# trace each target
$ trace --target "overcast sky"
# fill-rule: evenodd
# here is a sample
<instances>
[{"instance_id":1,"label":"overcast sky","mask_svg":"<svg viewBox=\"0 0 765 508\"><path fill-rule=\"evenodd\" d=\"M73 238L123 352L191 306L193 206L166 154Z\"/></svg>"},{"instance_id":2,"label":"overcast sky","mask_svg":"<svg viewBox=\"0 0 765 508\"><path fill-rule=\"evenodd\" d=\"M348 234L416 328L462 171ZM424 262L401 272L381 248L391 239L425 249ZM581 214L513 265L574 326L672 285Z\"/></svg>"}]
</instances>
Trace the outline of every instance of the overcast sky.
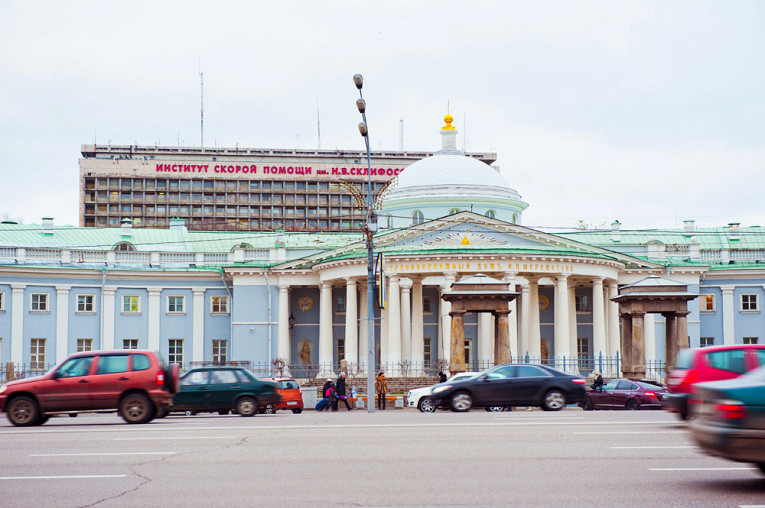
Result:
<instances>
[{"instance_id":1,"label":"overcast sky","mask_svg":"<svg viewBox=\"0 0 765 508\"><path fill-rule=\"evenodd\" d=\"M200 68L204 74L205 145L230 147L317 148L317 108L323 149L363 149L352 74L364 74L372 149L399 149L399 120L404 119L404 149L437 151L448 101L459 132L459 144L469 151L496 151L502 174L530 205L523 217L524 225L543 228L574 227L580 220L597 227L619 218L625 229L680 226L686 218L701 226L765 224L765 1L558 2L548 1L389 1L370 8L366 2L20 1L0 1L0 213L32 224L49 215L59 224L78 224L80 148L81 144L200 145Z\"/></svg>"}]
</instances>

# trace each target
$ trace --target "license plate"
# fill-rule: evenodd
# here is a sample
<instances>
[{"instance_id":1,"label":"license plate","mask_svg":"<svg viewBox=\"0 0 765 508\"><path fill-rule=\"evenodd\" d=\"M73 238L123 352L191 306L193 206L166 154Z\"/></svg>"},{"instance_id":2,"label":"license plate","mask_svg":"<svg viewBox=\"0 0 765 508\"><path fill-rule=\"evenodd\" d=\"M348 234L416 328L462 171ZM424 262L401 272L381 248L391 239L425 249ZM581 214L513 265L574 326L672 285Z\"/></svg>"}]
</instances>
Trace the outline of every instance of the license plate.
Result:
<instances>
[{"instance_id":1,"label":"license plate","mask_svg":"<svg viewBox=\"0 0 765 508\"><path fill-rule=\"evenodd\" d=\"M295 405L298 403L295 401L289 401L288 400L287 405Z\"/></svg>"}]
</instances>

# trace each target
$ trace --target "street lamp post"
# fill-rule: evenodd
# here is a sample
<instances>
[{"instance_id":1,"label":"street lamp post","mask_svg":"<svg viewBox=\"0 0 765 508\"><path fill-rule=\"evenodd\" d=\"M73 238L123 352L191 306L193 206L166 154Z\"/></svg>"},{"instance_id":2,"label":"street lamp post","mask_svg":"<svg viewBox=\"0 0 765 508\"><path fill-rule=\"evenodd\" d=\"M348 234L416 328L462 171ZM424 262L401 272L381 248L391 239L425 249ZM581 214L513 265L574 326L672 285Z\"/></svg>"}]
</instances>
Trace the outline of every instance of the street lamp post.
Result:
<instances>
[{"instance_id":1,"label":"street lamp post","mask_svg":"<svg viewBox=\"0 0 765 508\"><path fill-rule=\"evenodd\" d=\"M359 92L360 97L356 102L357 107L362 116L363 122L358 125L359 131L365 142L367 154L367 165L368 177L366 199L366 215L364 227L364 232L366 236L368 253L367 266L367 321L368 337L367 344L368 348L367 357L367 404L369 413L375 413L374 390L375 360L375 353L376 349L375 340L374 299L374 264L373 252L374 246L373 237L377 229L377 218L373 208L373 198L371 174L371 158L367 122L365 114L366 106L362 93L363 77L357 73L353 78L354 83Z\"/></svg>"}]
</instances>

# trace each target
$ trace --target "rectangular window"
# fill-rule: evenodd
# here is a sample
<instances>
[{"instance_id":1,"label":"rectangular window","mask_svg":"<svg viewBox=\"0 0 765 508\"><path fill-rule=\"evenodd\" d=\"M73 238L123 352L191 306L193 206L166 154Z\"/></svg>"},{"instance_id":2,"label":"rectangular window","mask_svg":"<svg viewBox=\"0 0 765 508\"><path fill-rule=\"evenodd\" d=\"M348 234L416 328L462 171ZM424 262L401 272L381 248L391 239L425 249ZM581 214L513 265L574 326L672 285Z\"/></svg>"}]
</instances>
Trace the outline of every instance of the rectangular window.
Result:
<instances>
[{"instance_id":1,"label":"rectangular window","mask_svg":"<svg viewBox=\"0 0 765 508\"><path fill-rule=\"evenodd\" d=\"M743 337L743 344L747 345L748 344L758 344L758 337Z\"/></svg>"},{"instance_id":2,"label":"rectangular window","mask_svg":"<svg viewBox=\"0 0 765 508\"><path fill-rule=\"evenodd\" d=\"M345 300L345 296L338 296L336 300L336 312L338 313L342 313L346 311Z\"/></svg>"},{"instance_id":3,"label":"rectangular window","mask_svg":"<svg viewBox=\"0 0 765 508\"><path fill-rule=\"evenodd\" d=\"M575 295L575 308L576 312L588 312L588 299L586 295Z\"/></svg>"},{"instance_id":4,"label":"rectangular window","mask_svg":"<svg viewBox=\"0 0 765 508\"><path fill-rule=\"evenodd\" d=\"M138 349L138 345L139 341L138 339L123 339L123 349Z\"/></svg>"},{"instance_id":5,"label":"rectangular window","mask_svg":"<svg viewBox=\"0 0 765 508\"><path fill-rule=\"evenodd\" d=\"M168 358L169 363L176 363L180 366L184 365L183 364L183 339L169 339Z\"/></svg>"},{"instance_id":6,"label":"rectangular window","mask_svg":"<svg viewBox=\"0 0 765 508\"><path fill-rule=\"evenodd\" d=\"M211 296L211 314L228 314L228 296Z\"/></svg>"},{"instance_id":7,"label":"rectangular window","mask_svg":"<svg viewBox=\"0 0 765 508\"><path fill-rule=\"evenodd\" d=\"M45 370L46 366L46 338L31 338L30 363L30 368L33 370Z\"/></svg>"},{"instance_id":8,"label":"rectangular window","mask_svg":"<svg viewBox=\"0 0 765 508\"><path fill-rule=\"evenodd\" d=\"M77 313L90 313L94 312L94 295L77 295Z\"/></svg>"},{"instance_id":9,"label":"rectangular window","mask_svg":"<svg viewBox=\"0 0 765 508\"><path fill-rule=\"evenodd\" d=\"M701 307L700 308L701 312L715 312L715 294L702 294L701 296L700 303Z\"/></svg>"},{"instance_id":10,"label":"rectangular window","mask_svg":"<svg viewBox=\"0 0 765 508\"><path fill-rule=\"evenodd\" d=\"M586 370L591 368L590 363L590 356L589 337L577 337L577 349L578 361L580 370Z\"/></svg>"},{"instance_id":11,"label":"rectangular window","mask_svg":"<svg viewBox=\"0 0 765 508\"><path fill-rule=\"evenodd\" d=\"M31 296L31 311L38 312L48 312L48 293L32 293Z\"/></svg>"},{"instance_id":12,"label":"rectangular window","mask_svg":"<svg viewBox=\"0 0 765 508\"><path fill-rule=\"evenodd\" d=\"M0 292L0 312L4 311L5 309L4 303L5 301L5 294L4 292Z\"/></svg>"},{"instance_id":13,"label":"rectangular window","mask_svg":"<svg viewBox=\"0 0 765 508\"><path fill-rule=\"evenodd\" d=\"M425 365L430 365L432 360L431 351L431 337L425 337L423 347L424 355L423 357Z\"/></svg>"},{"instance_id":14,"label":"rectangular window","mask_svg":"<svg viewBox=\"0 0 765 508\"><path fill-rule=\"evenodd\" d=\"M423 313L432 313L431 297L429 296L424 296L423 299Z\"/></svg>"},{"instance_id":15,"label":"rectangular window","mask_svg":"<svg viewBox=\"0 0 765 508\"><path fill-rule=\"evenodd\" d=\"M140 309L139 304L139 295L124 295L123 298L122 313L138 313Z\"/></svg>"},{"instance_id":16,"label":"rectangular window","mask_svg":"<svg viewBox=\"0 0 765 508\"><path fill-rule=\"evenodd\" d=\"M223 339L214 339L212 342L212 359L214 365L224 365L228 362L227 349L227 340Z\"/></svg>"},{"instance_id":17,"label":"rectangular window","mask_svg":"<svg viewBox=\"0 0 765 508\"><path fill-rule=\"evenodd\" d=\"M167 312L172 313L179 314L184 313L184 302L185 296L168 296L167 307Z\"/></svg>"},{"instance_id":18,"label":"rectangular window","mask_svg":"<svg viewBox=\"0 0 765 508\"><path fill-rule=\"evenodd\" d=\"M700 337L700 347L706 347L714 345L714 338L712 337Z\"/></svg>"},{"instance_id":19,"label":"rectangular window","mask_svg":"<svg viewBox=\"0 0 765 508\"><path fill-rule=\"evenodd\" d=\"M93 339L77 339L77 352L81 352L92 351L92 349Z\"/></svg>"},{"instance_id":20,"label":"rectangular window","mask_svg":"<svg viewBox=\"0 0 765 508\"><path fill-rule=\"evenodd\" d=\"M345 339L343 338L337 338L337 361L339 362L344 359L345 359Z\"/></svg>"},{"instance_id":21,"label":"rectangular window","mask_svg":"<svg viewBox=\"0 0 765 508\"><path fill-rule=\"evenodd\" d=\"M758 311L758 295L755 293L748 294L741 294L741 312L754 312Z\"/></svg>"}]
</instances>

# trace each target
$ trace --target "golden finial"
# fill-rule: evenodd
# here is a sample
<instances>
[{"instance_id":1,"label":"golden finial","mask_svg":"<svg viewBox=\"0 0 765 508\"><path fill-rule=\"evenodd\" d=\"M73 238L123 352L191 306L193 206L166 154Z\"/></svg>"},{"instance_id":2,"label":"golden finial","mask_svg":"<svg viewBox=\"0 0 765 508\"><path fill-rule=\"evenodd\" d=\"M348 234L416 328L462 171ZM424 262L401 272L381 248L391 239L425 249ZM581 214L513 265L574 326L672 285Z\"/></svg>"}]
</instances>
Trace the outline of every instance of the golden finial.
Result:
<instances>
[{"instance_id":1,"label":"golden finial","mask_svg":"<svg viewBox=\"0 0 765 508\"><path fill-rule=\"evenodd\" d=\"M448 112L446 116L445 114L444 120L446 124L442 129L443 130L455 130L455 127L450 124L453 122L453 118Z\"/></svg>"}]
</instances>

